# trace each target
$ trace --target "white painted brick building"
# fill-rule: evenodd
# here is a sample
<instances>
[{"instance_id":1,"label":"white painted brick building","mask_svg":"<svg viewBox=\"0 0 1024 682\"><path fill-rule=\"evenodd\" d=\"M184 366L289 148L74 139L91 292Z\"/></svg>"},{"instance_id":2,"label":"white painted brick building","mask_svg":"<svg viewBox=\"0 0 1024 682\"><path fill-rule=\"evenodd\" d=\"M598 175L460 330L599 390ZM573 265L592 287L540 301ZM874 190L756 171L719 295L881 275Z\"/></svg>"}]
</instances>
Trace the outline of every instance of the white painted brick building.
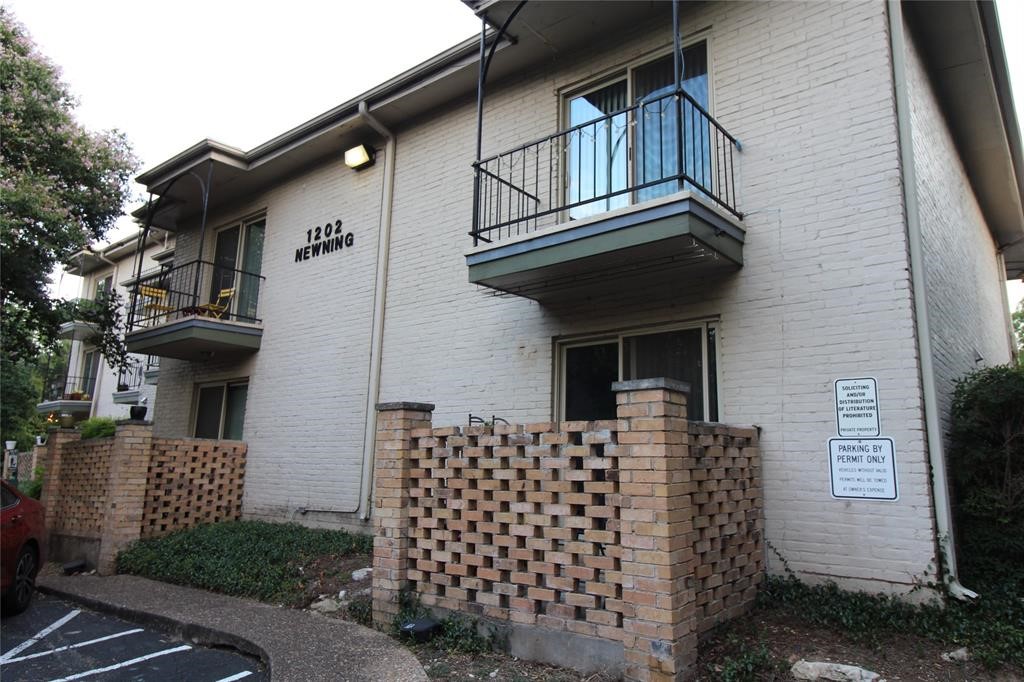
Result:
<instances>
[{"instance_id":1,"label":"white painted brick building","mask_svg":"<svg viewBox=\"0 0 1024 682\"><path fill-rule=\"evenodd\" d=\"M139 177L159 199L151 224L176 232L175 268L199 282L193 295L169 278L150 280L139 304L152 313L129 334L130 347L162 355L155 429L165 436L241 437L249 443L244 508L248 517L358 528L370 513L373 404L418 399L435 403L434 424L465 424L470 414L522 423L589 415L575 404L603 346L617 349L620 374L675 363L694 376L708 409L696 417L761 427L769 566L782 571L780 558L803 577L903 593L936 571L946 517L942 452L952 381L974 368L1009 361L1013 347L1002 282L1021 275L1021 215L1019 139L991 6L952 2L924 8L868 0L842 3L686 3L680 10L680 36L690 64L685 92L741 143L742 150L696 140L717 128L697 110L680 126L695 157L686 177L718 173L705 189L646 201L637 185L654 146L637 122L654 106L641 95L674 55L670 3L526 3L494 51L483 110L482 158L510 151L504 184L484 175L481 187L550 188L536 205L551 210L513 235L478 231L493 242L473 245L478 44L471 40L247 153L205 140ZM899 500L836 499L831 495L828 440L837 436L835 379L867 376L877 380L881 435L894 441ZM645 211L677 208L683 218L715 226L712 237L671 236L671 258L630 243ZM569 254L589 241L557 242L614 223L624 244L607 270ZM603 135L621 135L630 155L571 132L576 106L600 108ZM587 193L590 216L568 221L570 193L600 182L620 193L621 204ZM356 172L341 163L342 152L361 143L376 150L376 164ZM353 238L316 257L302 254L328 226ZM516 2L489 0L468 3L496 26L514 11ZM562 261L540 266L550 237ZM742 267L725 267L732 249L741 251ZM720 200L732 168L736 193ZM201 199L208 176L210 209L204 217ZM956 32L958 55L940 48ZM986 85L967 97L965 87L981 78ZM564 156L541 159L540 143ZM501 281L480 271L504 267ZM683 337L696 340L695 353L681 347Z\"/></svg>"}]
</instances>

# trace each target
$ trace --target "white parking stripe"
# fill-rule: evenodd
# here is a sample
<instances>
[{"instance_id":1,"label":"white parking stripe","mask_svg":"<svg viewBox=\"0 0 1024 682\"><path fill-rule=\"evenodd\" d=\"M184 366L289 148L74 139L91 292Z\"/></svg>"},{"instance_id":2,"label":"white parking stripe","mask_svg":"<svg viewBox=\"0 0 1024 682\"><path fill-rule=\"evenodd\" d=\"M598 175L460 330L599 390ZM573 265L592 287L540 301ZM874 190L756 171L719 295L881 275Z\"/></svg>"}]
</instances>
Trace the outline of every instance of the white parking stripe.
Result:
<instances>
[{"instance_id":1,"label":"white parking stripe","mask_svg":"<svg viewBox=\"0 0 1024 682\"><path fill-rule=\"evenodd\" d=\"M57 621L37 633L37 634L0 656L0 664L5 663L22 651L28 648L81 613L78 609L72 611Z\"/></svg>"},{"instance_id":2,"label":"white parking stripe","mask_svg":"<svg viewBox=\"0 0 1024 682\"><path fill-rule=\"evenodd\" d=\"M217 682L232 682L249 676L253 673L250 671L246 671L215 681Z\"/></svg>"},{"instance_id":3,"label":"white parking stripe","mask_svg":"<svg viewBox=\"0 0 1024 682\"><path fill-rule=\"evenodd\" d=\"M86 646L97 643L144 631L143 629L138 628L130 630L71 645L60 647L46 651L8 659L2 662L8 664L46 656L68 650Z\"/></svg>"},{"instance_id":4,"label":"white parking stripe","mask_svg":"<svg viewBox=\"0 0 1024 682\"><path fill-rule=\"evenodd\" d=\"M188 644L174 648L160 651L106 667L94 669L66 677L53 680L50 682L66 682L130 666L150 659L192 649Z\"/></svg>"}]
</instances>

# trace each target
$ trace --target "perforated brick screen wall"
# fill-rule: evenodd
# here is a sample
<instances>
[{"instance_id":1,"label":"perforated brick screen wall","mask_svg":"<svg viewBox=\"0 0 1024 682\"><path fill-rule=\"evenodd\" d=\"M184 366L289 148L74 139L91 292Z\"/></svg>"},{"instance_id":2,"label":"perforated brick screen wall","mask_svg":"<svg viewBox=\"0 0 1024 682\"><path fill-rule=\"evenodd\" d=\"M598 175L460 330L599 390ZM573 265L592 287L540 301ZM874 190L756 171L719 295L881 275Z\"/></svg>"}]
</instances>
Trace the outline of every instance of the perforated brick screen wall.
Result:
<instances>
[{"instance_id":1,"label":"perforated brick screen wall","mask_svg":"<svg viewBox=\"0 0 1024 682\"><path fill-rule=\"evenodd\" d=\"M691 422L689 426L690 453L695 460L692 476L696 485L692 497L694 516L697 588L698 630L702 633L723 622L742 615L753 603L763 572L764 562L761 471L755 430Z\"/></svg>"},{"instance_id":2,"label":"perforated brick screen wall","mask_svg":"<svg viewBox=\"0 0 1024 682\"><path fill-rule=\"evenodd\" d=\"M245 442L190 439L153 439L147 474L146 490L141 532L141 537L156 537L201 523L210 523L239 519L241 512L246 446Z\"/></svg>"},{"instance_id":3,"label":"perforated brick screen wall","mask_svg":"<svg viewBox=\"0 0 1024 682\"><path fill-rule=\"evenodd\" d=\"M380 406L378 416L375 527L374 618L385 623L397 610L397 594L411 588L426 605L622 643L627 679L685 679L692 673L699 633L750 609L763 573L760 461L756 429L687 422L683 391L650 388L650 381L624 383L617 394L619 419L607 421L433 428L430 405L402 403Z\"/></svg>"},{"instance_id":4,"label":"perforated brick screen wall","mask_svg":"<svg viewBox=\"0 0 1024 682\"><path fill-rule=\"evenodd\" d=\"M138 422L120 422L114 437L80 442L78 432L64 428L52 431L46 445L39 453L46 471L42 498L46 511L46 525L50 534L53 559L60 561L84 559L102 574L115 572L117 553L139 538L155 537L201 523L210 523L236 519L240 517L247 445L243 442L196 439L153 439L151 424Z\"/></svg>"},{"instance_id":5,"label":"perforated brick screen wall","mask_svg":"<svg viewBox=\"0 0 1024 682\"><path fill-rule=\"evenodd\" d=\"M620 529L619 450L613 438L618 422L567 422L559 432L553 424L435 429L417 438L410 454L410 532L413 539L408 576L426 604L620 640L623 614Z\"/></svg>"},{"instance_id":6,"label":"perforated brick screen wall","mask_svg":"<svg viewBox=\"0 0 1024 682\"><path fill-rule=\"evenodd\" d=\"M111 457L114 445L114 437L79 441L72 441L64 444L58 488L52 511L53 529L76 536L98 538L101 534L107 505Z\"/></svg>"}]
</instances>

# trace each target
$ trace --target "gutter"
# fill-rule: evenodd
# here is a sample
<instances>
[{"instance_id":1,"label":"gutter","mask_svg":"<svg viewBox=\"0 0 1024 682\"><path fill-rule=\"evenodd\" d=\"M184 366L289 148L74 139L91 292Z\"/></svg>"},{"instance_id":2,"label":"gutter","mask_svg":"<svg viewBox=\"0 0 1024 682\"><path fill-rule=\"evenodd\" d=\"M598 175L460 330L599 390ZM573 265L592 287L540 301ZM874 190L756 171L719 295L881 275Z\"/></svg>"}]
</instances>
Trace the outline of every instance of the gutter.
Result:
<instances>
[{"instance_id":1,"label":"gutter","mask_svg":"<svg viewBox=\"0 0 1024 682\"><path fill-rule=\"evenodd\" d=\"M916 176L911 125L911 110L907 84L907 71L905 57L907 46L900 0L887 0L888 17L900 159L916 332L928 454L931 472L931 487L938 548L943 560L947 590L951 596L964 602L977 598L978 594L960 584L957 574L956 552L952 524L952 516L937 396L926 295L927 287L920 216L916 187Z\"/></svg>"},{"instance_id":2,"label":"gutter","mask_svg":"<svg viewBox=\"0 0 1024 682\"><path fill-rule=\"evenodd\" d=\"M370 113L366 101L358 102L358 116L386 140L385 157L385 177L382 191L380 224L378 236L377 262L372 324L363 445L363 458L360 480L360 519L368 520L372 509L372 490L376 428L376 406L379 401L385 308L387 292L395 170L396 140L395 135Z\"/></svg>"}]
</instances>

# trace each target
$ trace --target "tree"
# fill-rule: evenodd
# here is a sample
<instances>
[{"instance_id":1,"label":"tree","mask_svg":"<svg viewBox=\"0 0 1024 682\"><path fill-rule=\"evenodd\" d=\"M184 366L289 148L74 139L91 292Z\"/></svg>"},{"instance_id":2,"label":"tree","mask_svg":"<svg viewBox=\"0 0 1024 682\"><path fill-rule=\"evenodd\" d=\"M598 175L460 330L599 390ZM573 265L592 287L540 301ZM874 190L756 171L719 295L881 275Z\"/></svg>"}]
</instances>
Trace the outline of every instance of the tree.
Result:
<instances>
[{"instance_id":1,"label":"tree","mask_svg":"<svg viewBox=\"0 0 1024 682\"><path fill-rule=\"evenodd\" d=\"M74 303L53 299L47 291L48 275L89 243L102 239L120 215L130 194L129 179L137 164L124 135L115 131L92 133L83 128L72 116L76 103L55 66L38 52L25 30L7 9L0 8L0 248L3 252L3 266L0 270L0 340L5 361L33 361L42 349L53 347L60 323L76 317L98 324L97 344L111 366L125 358L118 332L109 326L119 300L114 296L85 309Z\"/></svg>"}]
</instances>

